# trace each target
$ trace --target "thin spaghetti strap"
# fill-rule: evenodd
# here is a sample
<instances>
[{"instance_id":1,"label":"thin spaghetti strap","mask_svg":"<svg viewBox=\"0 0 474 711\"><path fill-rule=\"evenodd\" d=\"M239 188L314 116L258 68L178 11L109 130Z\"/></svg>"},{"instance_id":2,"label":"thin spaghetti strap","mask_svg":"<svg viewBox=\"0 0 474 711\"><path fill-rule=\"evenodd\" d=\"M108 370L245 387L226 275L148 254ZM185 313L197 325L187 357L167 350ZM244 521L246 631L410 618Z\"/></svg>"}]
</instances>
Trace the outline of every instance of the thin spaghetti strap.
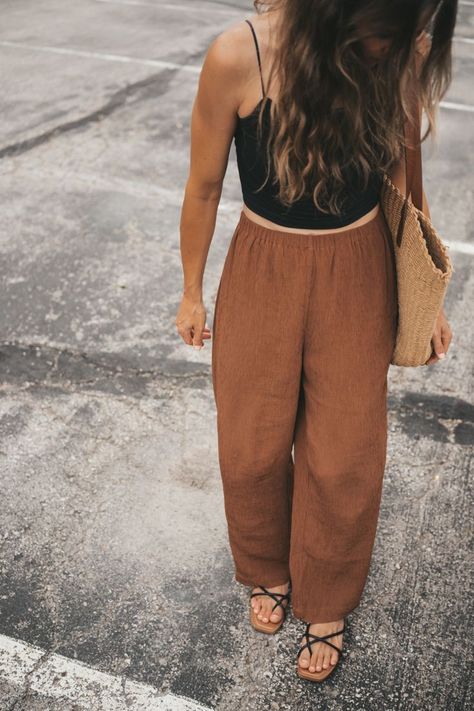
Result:
<instances>
[{"instance_id":1,"label":"thin spaghetti strap","mask_svg":"<svg viewBox=\"0 0 474 711\"><path fill-rule=\"evenodd\" d=\"M262 72L260 53L256 34L253 26L251 22L247 19L244 21L247 22L251 29L253 36L255 44L259 69L263 98L266 94L263 81Z\"/></svg>"}]
</instances>

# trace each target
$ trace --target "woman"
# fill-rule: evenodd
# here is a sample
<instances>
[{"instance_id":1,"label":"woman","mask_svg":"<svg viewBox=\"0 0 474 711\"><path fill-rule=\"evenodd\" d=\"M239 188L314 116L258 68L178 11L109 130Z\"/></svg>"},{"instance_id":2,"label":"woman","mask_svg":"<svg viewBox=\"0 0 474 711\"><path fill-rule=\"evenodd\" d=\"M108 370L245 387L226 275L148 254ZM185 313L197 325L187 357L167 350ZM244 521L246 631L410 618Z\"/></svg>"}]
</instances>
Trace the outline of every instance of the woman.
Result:
<instances>
[{"instance_id":1,"label":"woman","mask_svg":"<svg viewBox=\"0 0 474 711\"><path fill-rule=\"evenodd\" d=\"M359 603L368 572L377 523L386 455L387 425L387 374L395 342L397 318L396 274L389 231L378 201L383 170L405 192L403 133L414 117L410 110L426 111L431 132L435 106L446 92L451 78L451 42L456 16L456 0L278 0L263 4L255 1L256 15L221 33L209 46L192 112L191 162L180 222L184 291L175 324L185 343L200 348L211 335L202 298L202 281L231 144L234 138L244 203L226 258L216 300L212 339L212 374L217 413L219 459L230 545L235 565L235 579L251 588L251 621L255 628L272 634L282 625L291 590L293 614L307 623L297 654L297 673L304 678L321 681L333 671L341 654L345 618ZM433 334L431 364L444 357L452 336L442 308Z\"/></svg>"}]
</instances>

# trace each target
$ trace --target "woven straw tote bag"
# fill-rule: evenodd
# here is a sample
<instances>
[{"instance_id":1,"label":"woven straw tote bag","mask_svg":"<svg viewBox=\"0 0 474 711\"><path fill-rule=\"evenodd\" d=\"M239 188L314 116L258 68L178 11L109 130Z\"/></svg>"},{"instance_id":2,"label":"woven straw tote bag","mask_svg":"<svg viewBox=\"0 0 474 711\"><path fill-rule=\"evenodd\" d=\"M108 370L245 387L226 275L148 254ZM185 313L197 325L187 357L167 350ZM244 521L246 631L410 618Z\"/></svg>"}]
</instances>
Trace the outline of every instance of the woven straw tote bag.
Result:
<instances>
[{"instance_id":1,"label":"woven straw tote bag","mask_svg":"<svg viewBox=\"0 0 474 711\"><path fill-rule=\"evenodd\" d=\"M396 343L390 364L401 366L424 366L432 353L431 341L437 317L443 303L448 284L453 272L453 267L445 245L428 217L423 214L422 163L418 102L415 96L417 108L414 112L415 120L411 124L413 132L411 145L405 144L406 196L394 185L388 175L384 174L381 192L381 206L391 233L396 267L397 283L398 313Z\"/></svg>"}]
</instances>

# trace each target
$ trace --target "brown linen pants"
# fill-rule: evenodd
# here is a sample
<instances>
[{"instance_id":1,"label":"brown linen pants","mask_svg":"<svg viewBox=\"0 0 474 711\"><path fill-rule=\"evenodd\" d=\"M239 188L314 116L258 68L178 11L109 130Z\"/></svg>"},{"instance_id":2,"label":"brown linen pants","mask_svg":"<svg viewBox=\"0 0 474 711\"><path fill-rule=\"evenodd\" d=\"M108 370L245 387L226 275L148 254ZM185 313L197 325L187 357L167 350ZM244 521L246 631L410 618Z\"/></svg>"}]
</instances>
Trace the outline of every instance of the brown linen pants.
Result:
<instances>
[{"instance_id":1,"label":"brown linen pants","mask_svg":"<svg viewBox=\"0 0 474 711\"><path fill-rule=\"evenodd\" d=\"M230 547L235 565L235 579L247 586L277 586L291 579L293 614L307 622L327 622L342 618L358 606L368 573L378 520L387 445L387 375L396 335L397 313L396 272L389 229L380 206L377 216L364 225L343 231L315 234L283 232L258 225L242 211L225 260L215 304L212 339L212 378L217 414L218 453Z\"/></svg>"}]
</instances>

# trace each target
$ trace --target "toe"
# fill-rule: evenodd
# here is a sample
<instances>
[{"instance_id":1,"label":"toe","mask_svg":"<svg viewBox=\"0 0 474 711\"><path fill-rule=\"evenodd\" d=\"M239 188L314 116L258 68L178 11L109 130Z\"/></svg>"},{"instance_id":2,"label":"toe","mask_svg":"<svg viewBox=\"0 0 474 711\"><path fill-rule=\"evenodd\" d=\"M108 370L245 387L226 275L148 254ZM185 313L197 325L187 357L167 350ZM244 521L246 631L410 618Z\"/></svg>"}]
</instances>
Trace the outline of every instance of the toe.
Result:
<instances>
[{"instance_id":1,"label":"toe","mask_svg":"<svg viewBox=\"0 0 474 711\"><path fill-rule=\"evenodd\" d=\"M330 661L330 652L325 652L323 658L323 662L322 667L323 665L323 669L327 669L329 667Z\"/></svg>"},{"instance_id":2,"label":"toe","mask_svg":"<svg viewBox=\"0 0 474 711\"><path fill-rule=\"evenodd\" d=\"M307 650L304 650L301 654L299 659L299 663L302 668L308 668L309 664L309 656Z\"/></svg>"},{"instance_id":3,"label":"toe","mask_svg":"<svg viewBox=\"0 0 474 711\"><path fill-rule=\"evenodd\" d=\"M255 597L251 597L251 603L254 610L256 614L258 614L260 610L262 600L262 596L258 595L253 596ZM260 588L254 588L253 590L252 588L252 593L256 593L260 592Z\"/></svg>"},{"instance_id":4,"label":"toe","mask_svg":"<svg viewBox=\"0 0 474 711\"><path fill-rule=\"evenodd\" d=\"M323 660L324 656L322 650L319 649L316 655L315 663L315 667L317 672L321 671L323 667Z\"/></svg>"}]
</instances>

